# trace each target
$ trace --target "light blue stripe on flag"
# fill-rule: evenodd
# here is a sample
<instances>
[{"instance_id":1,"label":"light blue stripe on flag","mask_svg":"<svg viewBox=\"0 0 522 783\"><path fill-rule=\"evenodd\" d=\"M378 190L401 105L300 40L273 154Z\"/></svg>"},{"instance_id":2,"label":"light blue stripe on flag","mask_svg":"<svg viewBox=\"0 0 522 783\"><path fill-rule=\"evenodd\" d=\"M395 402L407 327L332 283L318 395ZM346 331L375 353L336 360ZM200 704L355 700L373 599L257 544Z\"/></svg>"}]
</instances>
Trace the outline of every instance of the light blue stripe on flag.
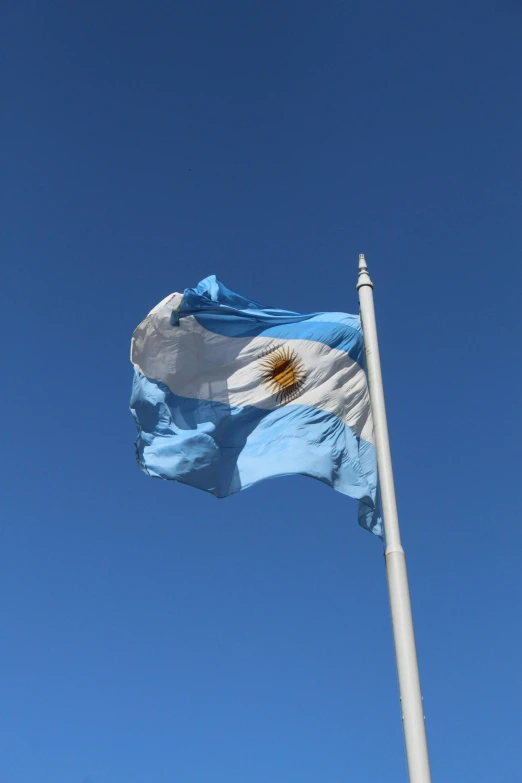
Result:
<instances>
[{"instance_id":1,"label":"light blue stripe on flag","mask_svg":"<svg viewBox=\"0 0 522 783\"><path fill-rule=\"evenodd\" d=\"M318 341L347 352L360 365L363 359L363 347L360 320L357 316L341 313L325 313L301 314L294 312L266 308L231 291L213 276L202 281L195 289L187 289L184 294L178 317L191 314L205 328L216 333L232 337L245 336L262 336L287 339L304 339Z\"/></svg>"}]
</instances>

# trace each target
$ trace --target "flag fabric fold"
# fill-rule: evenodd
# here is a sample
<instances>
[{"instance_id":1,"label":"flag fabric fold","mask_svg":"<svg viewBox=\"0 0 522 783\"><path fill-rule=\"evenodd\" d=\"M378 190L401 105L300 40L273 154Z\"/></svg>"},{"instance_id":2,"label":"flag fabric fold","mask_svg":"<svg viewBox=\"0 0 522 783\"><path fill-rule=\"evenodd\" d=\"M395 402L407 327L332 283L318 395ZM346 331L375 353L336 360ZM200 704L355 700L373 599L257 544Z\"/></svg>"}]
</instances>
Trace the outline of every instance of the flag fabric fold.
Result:
<instances>
[{"instance_id":1,"label":"flag fabric fold","mask_svg":"<svg viewBox=\"0 0 522 783\"><path fill-rule=\"evenodd\" d=\"M342 313L303 314L266 307L230 291L212 275L195 287L169 296L159 303L135 330L130 351L135 373L130 407L138 428L136 451L139 466L151 476L180 481L223 498L264 479L298 473L318 479L337 490L359 500L359 520L362 526L383 537L377 499L377 472L371 409L363 363L364 349L360 318Z\"/></svg>"}]
</instances>

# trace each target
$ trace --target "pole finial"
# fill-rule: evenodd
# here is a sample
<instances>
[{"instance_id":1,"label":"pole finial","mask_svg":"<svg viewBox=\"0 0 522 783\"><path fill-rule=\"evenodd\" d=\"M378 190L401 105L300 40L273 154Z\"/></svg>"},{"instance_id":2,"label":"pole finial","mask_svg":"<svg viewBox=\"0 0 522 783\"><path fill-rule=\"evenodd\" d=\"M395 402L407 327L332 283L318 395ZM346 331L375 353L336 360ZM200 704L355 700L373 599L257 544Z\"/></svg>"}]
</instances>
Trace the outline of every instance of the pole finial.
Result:
<instances>
[{"instance_id":1,"label":"pole finial","mask_svg":"<svg viewBox=\"0 0 522 783\"><path fill-rule=\"evenodd\" d=\"M373 289L373 284L370 278L366 261L365 256L362 252L359 256L359 273L358 277L357 290L363 286L369 286Z\"/></svg>"}]
</instances>

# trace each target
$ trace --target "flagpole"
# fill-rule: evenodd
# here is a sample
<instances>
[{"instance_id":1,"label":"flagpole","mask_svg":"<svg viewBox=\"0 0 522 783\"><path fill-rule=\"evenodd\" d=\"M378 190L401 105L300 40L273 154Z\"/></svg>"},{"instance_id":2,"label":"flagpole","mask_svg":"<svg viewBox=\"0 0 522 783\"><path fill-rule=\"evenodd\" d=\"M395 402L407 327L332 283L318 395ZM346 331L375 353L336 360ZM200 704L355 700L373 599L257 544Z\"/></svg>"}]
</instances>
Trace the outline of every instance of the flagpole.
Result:
<instances>
[{"instance_id":1,"label":"flagpole","mask_svg":"<svg viewBox=\"0 0 522 783\"><path fill-rule=\"evenodd\" d=\"M410 783L431 783L431 779L421 691L405 556L401 543L388 431L373 296L373 285L368 272L364 254L359 254L359 275L357 284L364 338L369 388L374 424L379 475L386 541L385 557L389 592L406 750Z\"/></svg>"}]
</instances>

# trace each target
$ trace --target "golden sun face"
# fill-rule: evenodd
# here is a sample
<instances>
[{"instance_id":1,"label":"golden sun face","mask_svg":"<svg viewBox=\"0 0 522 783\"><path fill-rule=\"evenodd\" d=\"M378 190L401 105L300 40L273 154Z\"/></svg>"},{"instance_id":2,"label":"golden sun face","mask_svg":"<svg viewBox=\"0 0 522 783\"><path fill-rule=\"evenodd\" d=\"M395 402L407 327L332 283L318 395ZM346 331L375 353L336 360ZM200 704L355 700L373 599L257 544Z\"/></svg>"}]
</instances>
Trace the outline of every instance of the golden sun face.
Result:
<instances>
[{"instance_id":1,"label":"golden sun face","mask_svg":"<svg viewBox=\"0 0 522 783\"><path fill-rule=\"evenodd\" d=\"M271 393L276 393L277 403L285 403L295 398L300 392L305 380L305 371L302 363L295 351L286 347L282 347L275 349L271 349L260 361L262 379Z\"/></svg>"}]
</instances>

